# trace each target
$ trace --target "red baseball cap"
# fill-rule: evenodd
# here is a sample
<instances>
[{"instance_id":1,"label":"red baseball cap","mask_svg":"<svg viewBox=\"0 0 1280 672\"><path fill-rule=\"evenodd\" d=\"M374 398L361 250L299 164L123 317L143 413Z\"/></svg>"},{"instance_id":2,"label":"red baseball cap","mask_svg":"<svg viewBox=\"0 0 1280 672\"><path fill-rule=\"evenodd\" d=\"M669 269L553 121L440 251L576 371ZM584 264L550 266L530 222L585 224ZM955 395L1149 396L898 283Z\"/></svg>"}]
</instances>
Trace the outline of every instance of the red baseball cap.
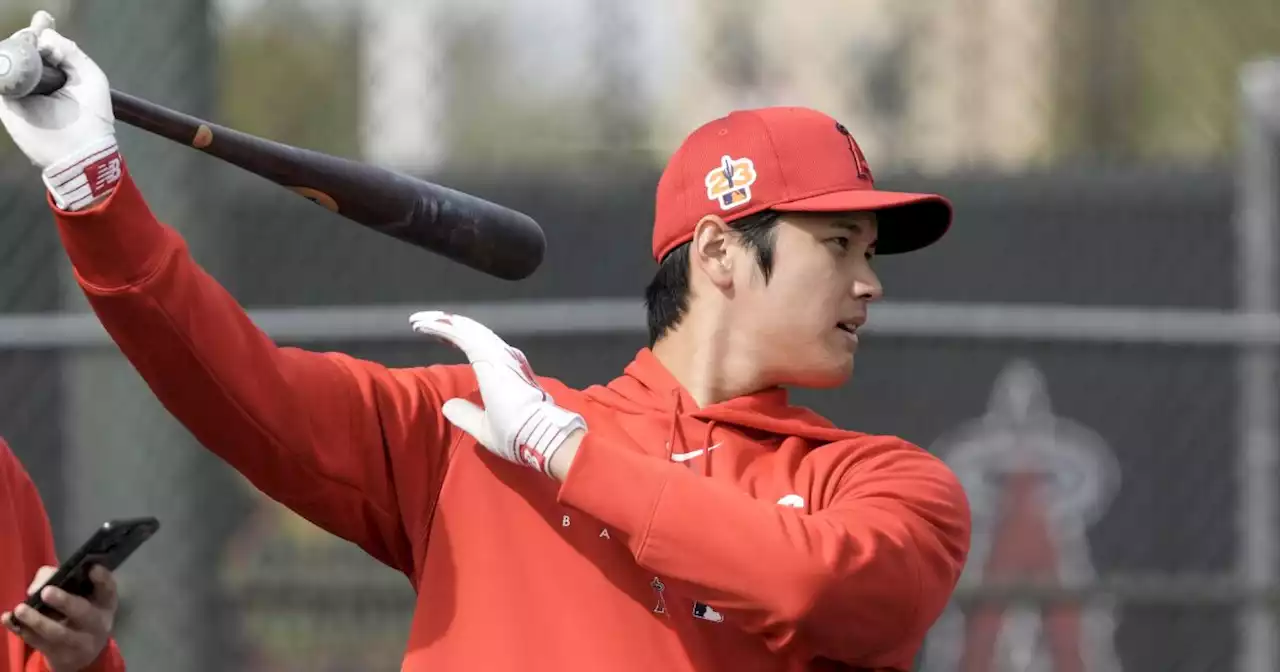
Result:
<instances>
[{"instance_id":1,"label":"red baseball cap","mask_svg":"<svg viewBox=\"0 0 1280 672\"><path fill-rule=\"evenodd\" d=\"M859 146L849 131L832 117L812 109L800 107L769 107L731 112L694 130L671 157L658 183L652 246L655 260L660 261L670 250L692 239L695 225L705 216L715 214L729 222L766 209L801 212L876 211L878 222L877 255L909 252L934 243L950 228L952 213L950 201L938 195L875 190L871 170Z\"/></svg>"}]
</instances>

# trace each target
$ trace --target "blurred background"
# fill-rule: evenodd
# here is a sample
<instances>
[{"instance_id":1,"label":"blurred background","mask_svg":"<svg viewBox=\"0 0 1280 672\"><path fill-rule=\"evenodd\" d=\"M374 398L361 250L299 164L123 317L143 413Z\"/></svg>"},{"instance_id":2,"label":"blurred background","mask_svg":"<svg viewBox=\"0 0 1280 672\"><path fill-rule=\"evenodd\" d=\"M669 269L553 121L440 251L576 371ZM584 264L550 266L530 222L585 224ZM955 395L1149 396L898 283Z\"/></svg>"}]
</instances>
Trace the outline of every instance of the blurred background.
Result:
<instances>
[{"instance_id":1,"label":"blurred background","mask_svg":"<svg viewBox=\"0 0 1280 672\"><path fill-rule=\"evenodd\" d=\"M933 630L919 667L930 672L1269 671L1280 669L1277 629L1280 564L1280 63L1280 6L1273 0L933 0L913 3L884 0L647 0L192 0L4 1L0 34L15 32L41 7L103 67L116 88L270 139L396 168L529 212L545 227L550 247L542 270L518 284L492 279L358 227L236 168L122 125L118 133L134 174L159 216L184 232L198 257L281 343L347 352L395 366L461 359L410 334L408 313L443 305L480 319L527 353L537 371L579 386L611 380L646 341L640 295L653 270L648 241L654 187L665 158L689 130L736 107L779 104L811 105L840 118L859 140L882 187L943 192L957 207L953 232L925 252L878 261L889 298L873 310L854 381L843 390L793 397L851 428L900 435L944 457L962 477L975 507L974 553L952 607ZM54 234L37 172L5 138L0 151L0 428L39 484L65 554L106 518L157 514L164 529L123 568L120 640L133 670L398 670L413 601L407 580L267 500L203 450L158 405L87 312Z\"/></svg>"}]
</instances>

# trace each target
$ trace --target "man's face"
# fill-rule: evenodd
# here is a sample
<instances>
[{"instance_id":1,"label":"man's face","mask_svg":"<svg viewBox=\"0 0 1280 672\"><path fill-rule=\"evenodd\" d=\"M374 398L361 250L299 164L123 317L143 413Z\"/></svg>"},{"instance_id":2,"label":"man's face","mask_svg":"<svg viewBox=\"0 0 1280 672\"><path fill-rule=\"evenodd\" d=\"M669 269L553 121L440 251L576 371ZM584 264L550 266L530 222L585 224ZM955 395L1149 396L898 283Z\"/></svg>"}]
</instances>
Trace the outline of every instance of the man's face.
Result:
<instances>
[{"instance_id":1,"label":"man's face","mask_svg":"<svg viewBox=\"0 0 1280 672\"><path fill-rule=\"evenodd\" d=\"M873 213L827 214L784 214L776 228L773 270L767 284L756 262L735 264L733 319L743 331L760 372L771 384L821 388L839 386L851 376L858 337L856 331L866 320L869 303L882 297L882 287L870 264L878 231ZM751 251L741 250L740 255L751 256Z\"/></svg>"}]
</instances>

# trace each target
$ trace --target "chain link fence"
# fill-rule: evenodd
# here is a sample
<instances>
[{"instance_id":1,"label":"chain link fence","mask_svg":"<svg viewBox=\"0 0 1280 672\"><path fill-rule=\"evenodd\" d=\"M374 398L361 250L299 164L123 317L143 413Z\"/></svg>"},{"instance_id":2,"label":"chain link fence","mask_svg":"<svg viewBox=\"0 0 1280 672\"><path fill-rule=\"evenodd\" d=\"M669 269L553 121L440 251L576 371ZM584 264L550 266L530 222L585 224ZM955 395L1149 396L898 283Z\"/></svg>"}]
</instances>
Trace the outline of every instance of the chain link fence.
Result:
<instances>
[{"instance_id":1,"label":"chain link fence","mask_svg":"<svg viewBox=\"0 0 1280 672\"><path fill-rule=\"evenodd\" d=\"M282 343L347 352L395 366L460 358L403 332L409 311L446 304L469 312L523 349L540 372L579 386L610 380L645 341L639 296L652 271L648 241L654 186L664 158L691 128L736 106L804 103L830 112L854 130L884 187L944 192L956 203L957 227L940 245L879 266L890 299L873 311L855 382L844 390L794 396L842 425L903 436L946 458L961 475L975 504L974 556L952 607L934 629L919 666L928 672L1150 670L1264 672L1280 667L1275 638L1280 432L1274 360L1280 337L1274 294L1280 183L1280 98L1248 90L1249 64L1280 53L1280 15L1267 0L1161 0L858 2L647 2L192 0L36 3L10 0L0 10L0 34L18 29L37 6L49 9L122 90L270 139L405 170L525 211L544 225L550 242L543 270L519 284L493 280L359 228L240 170L127 127L118 131L132 169L158 214L181 229L197 256ZM269 501L197 445L162 409L100 331L71 280L34 170L6 140L0 154L0 428L40 485L65 553L105 517L158 514L165 527L120 573L125 602L119 639L137 670L397 670L413 612L413 589L404 578Z\"/></svg>"}]
</instances>

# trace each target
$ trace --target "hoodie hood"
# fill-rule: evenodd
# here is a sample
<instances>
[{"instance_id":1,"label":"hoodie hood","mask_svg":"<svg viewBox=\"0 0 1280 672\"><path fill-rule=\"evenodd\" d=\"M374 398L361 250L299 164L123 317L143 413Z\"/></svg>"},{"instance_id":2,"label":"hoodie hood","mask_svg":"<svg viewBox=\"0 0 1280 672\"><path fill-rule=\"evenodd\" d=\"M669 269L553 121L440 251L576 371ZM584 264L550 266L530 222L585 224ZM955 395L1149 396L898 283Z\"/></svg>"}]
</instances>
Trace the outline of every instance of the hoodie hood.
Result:
<instances>
[{"instance_id":1,"label":"hoodie hood","mask_svg":"<svg viewBox=\"0 0 1280 672\"><path fill-rule=\"evenodd\" d=\"M778 387L701 407L648 348L642 348L620 376L604 386L594 386L584 391L589 399L624 414L645 415L664 415L669 417L670 433L666 448L668 455L675 451L701 448L710 445L712 432L719 426L769 433L781 439L795 437L826 443L866 437L863 433L840 429L827 419L807 408L788 404L788 391ZM705 433L700 444L691 446L679 429L690 419L706 423Z\"/></svg>"}]
</instances>

